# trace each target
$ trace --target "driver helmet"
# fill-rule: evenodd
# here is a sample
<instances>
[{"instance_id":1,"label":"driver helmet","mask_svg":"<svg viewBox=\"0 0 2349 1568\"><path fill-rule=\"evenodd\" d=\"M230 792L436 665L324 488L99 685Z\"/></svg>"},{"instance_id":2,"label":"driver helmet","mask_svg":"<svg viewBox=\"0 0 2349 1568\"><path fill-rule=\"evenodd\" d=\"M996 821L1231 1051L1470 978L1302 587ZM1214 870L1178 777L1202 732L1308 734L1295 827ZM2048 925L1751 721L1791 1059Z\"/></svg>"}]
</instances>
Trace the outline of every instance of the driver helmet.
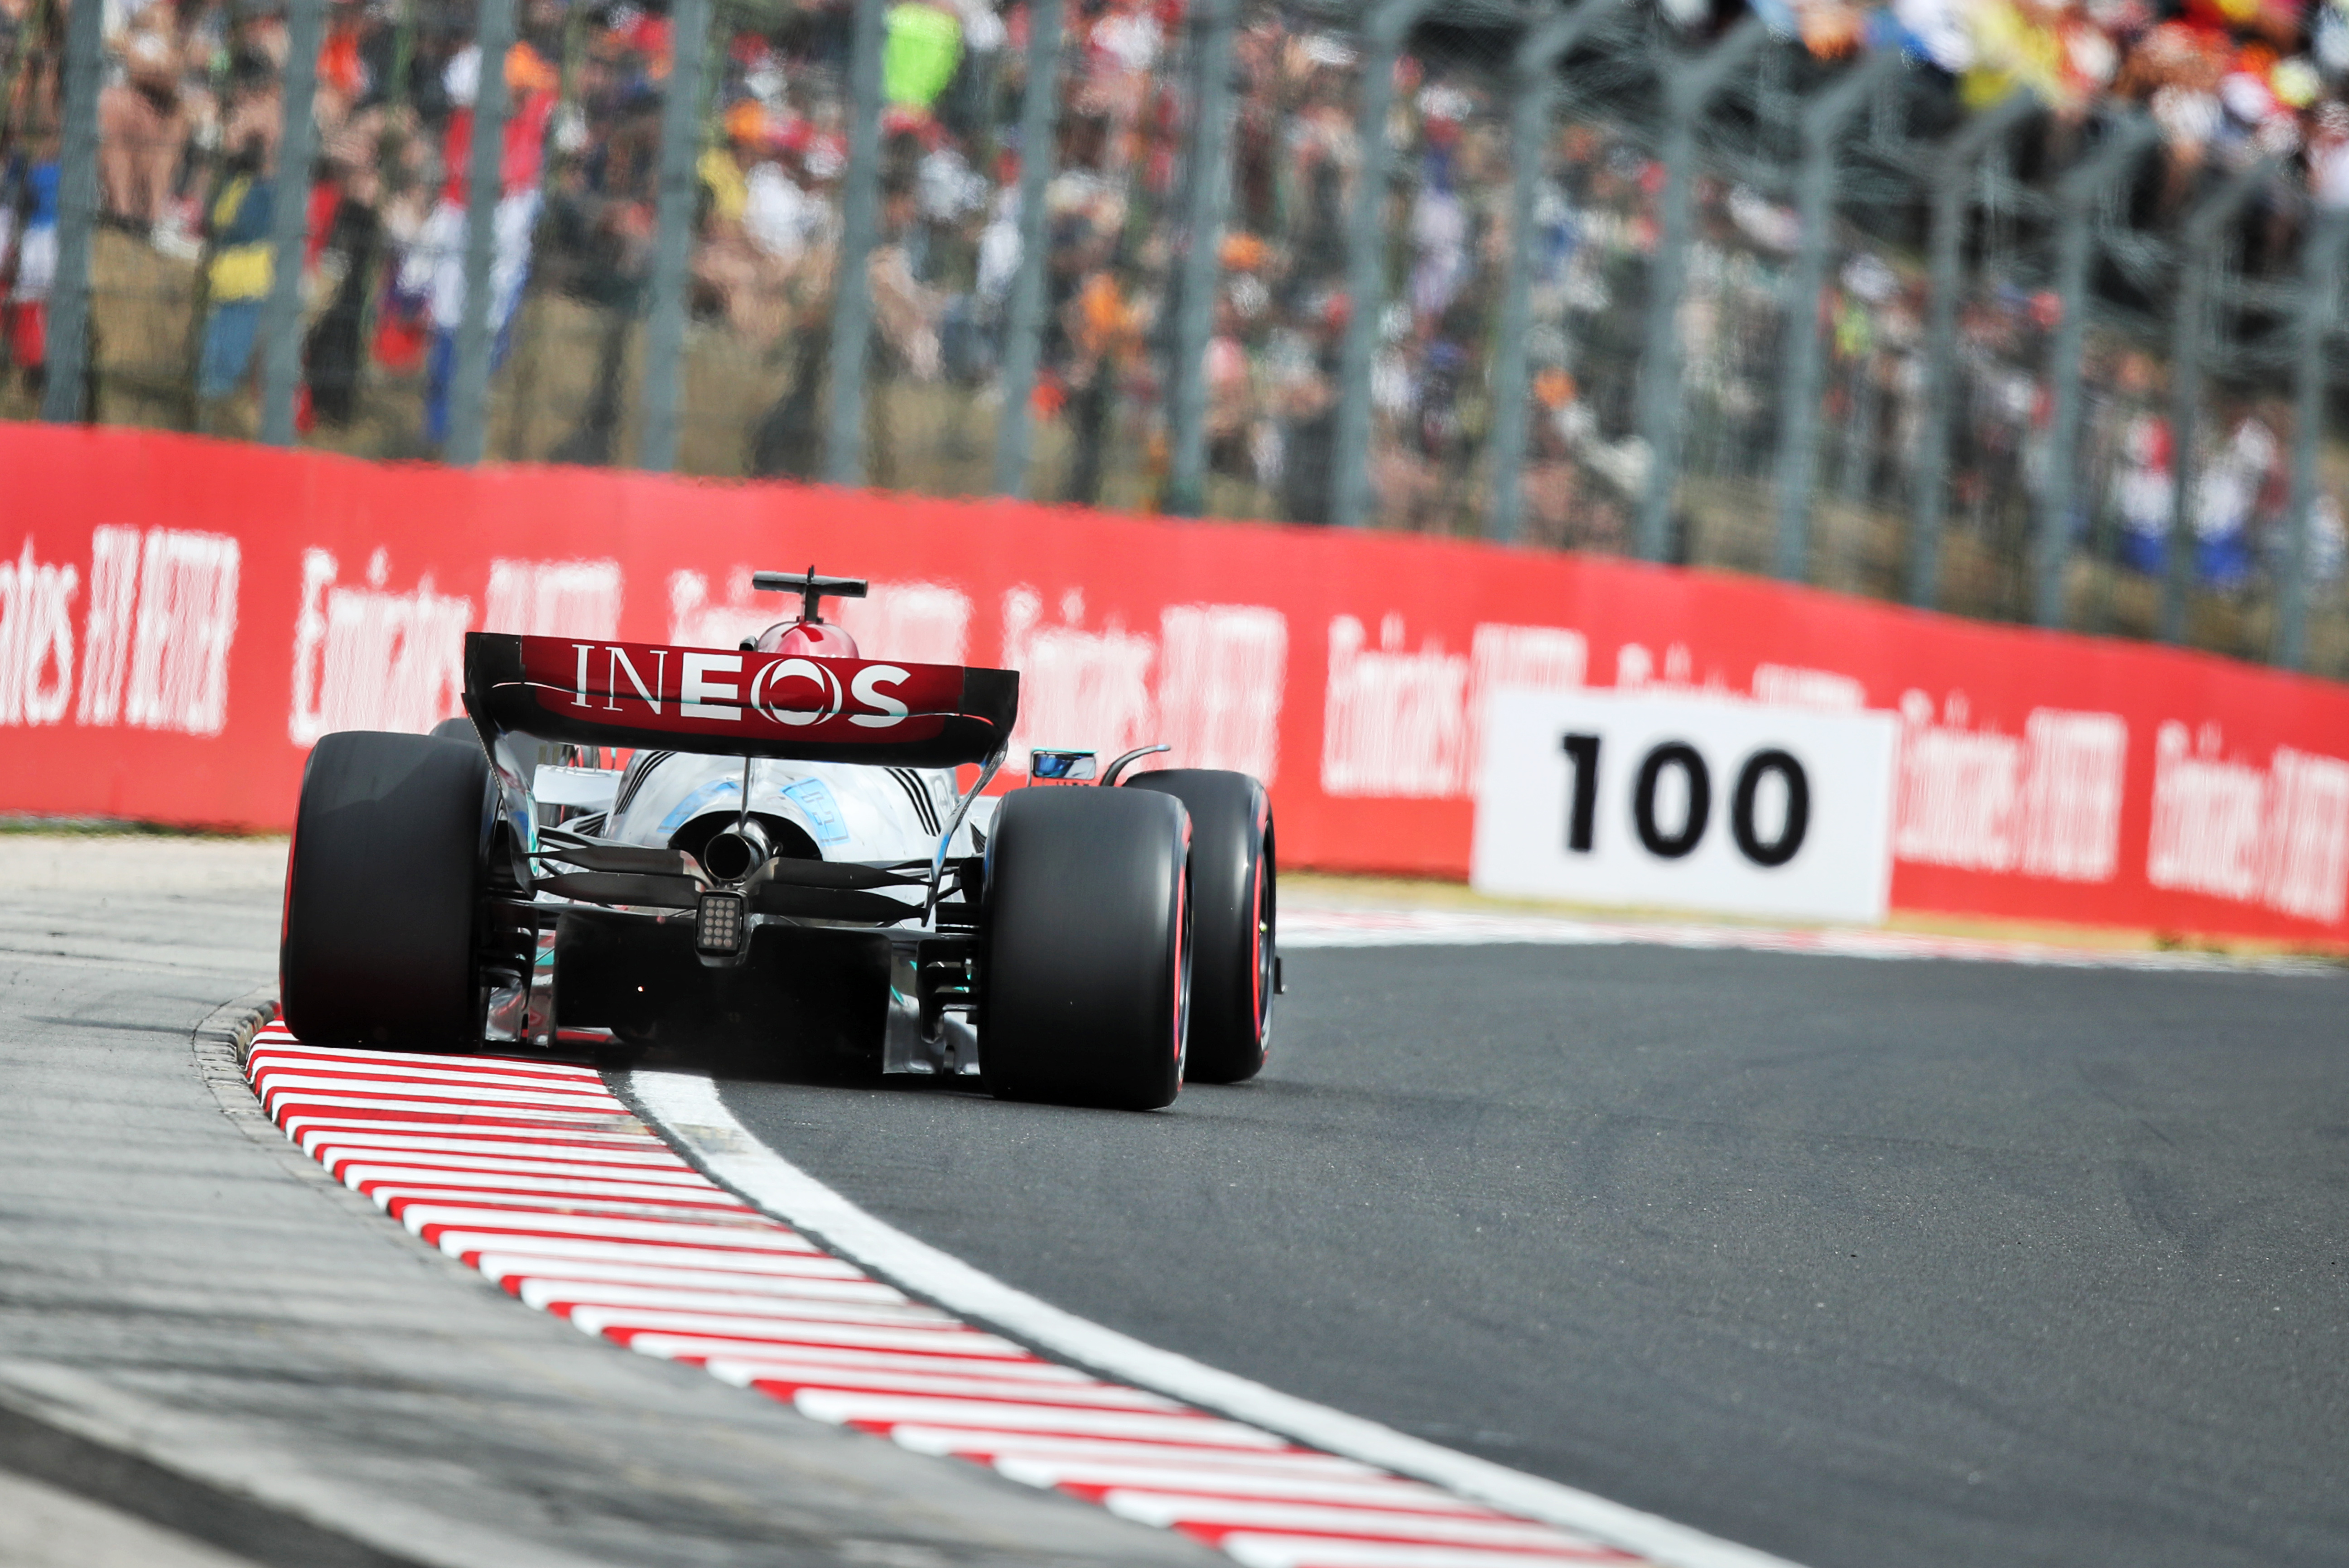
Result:
<instances>
[{"instance_id":1,"label":"driver helmet","mask_svg":"<svg viewBox=\"0 0 2349 1568\"><path fill-rule=\"evenodd\" d=\"M861 657L855 640L843 627L824 621L801 619L776 623L756 639L755 650L761 652L854 659Z\"/></svg>"}]
</instances>

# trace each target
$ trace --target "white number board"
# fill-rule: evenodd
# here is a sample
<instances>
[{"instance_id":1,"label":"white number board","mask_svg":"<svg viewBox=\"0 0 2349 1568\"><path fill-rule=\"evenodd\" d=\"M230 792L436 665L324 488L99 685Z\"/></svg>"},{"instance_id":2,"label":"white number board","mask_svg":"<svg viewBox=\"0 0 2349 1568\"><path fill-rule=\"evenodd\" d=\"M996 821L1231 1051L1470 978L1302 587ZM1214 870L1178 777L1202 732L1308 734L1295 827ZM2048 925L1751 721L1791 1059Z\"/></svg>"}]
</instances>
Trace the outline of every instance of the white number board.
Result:
<instances>
[{"instance_id":1,"label":"white number board","mask_svg":"<svg viewBox=\"0 0 2349 1568\"><path fill-rule=\"evenodd\" d=\"M1590 903L1845 921L1880 921L1888 905L1896 720L1890 713L1826 713L1693 697L1578 691L1500 691L1485 711L1471 877L1479 891Z\"/></svg>"}]
</instances>

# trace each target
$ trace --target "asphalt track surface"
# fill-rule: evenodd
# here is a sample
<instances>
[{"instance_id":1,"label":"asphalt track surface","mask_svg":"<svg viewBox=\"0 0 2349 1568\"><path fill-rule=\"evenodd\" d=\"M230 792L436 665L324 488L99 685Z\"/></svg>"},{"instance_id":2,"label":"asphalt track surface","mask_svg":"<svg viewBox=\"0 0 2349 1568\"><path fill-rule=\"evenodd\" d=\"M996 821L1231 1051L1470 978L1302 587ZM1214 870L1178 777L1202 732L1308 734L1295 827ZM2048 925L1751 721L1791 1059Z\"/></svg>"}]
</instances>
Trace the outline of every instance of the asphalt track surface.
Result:
<instances>
[{"instance_id":1,"label":"asphalt track surface","mask_svg":"<svg viewBox=\"0 0 2349 1568\"><path fill-rule=\"evenodd\" d=\"M2139 973L1652 949L1506 947L1294 951L1273 1069L1250 1087L1191 1090L1172 1112L1139 1117L996 1104L955 1091L798 1083L736 1066L727 1101L774 1148L904 1229L1064 1308L1271 1386L1824 1568L1878 1563L2341 1563L2349 1545L2349 976ZM13 1099L0 1182L0 1558L96 1564L207 1564L206 1541L244 1561L304 1564L448 1563L1207 1562L1200 1549L1059 1500L806 1421L701 1376L597 1345L432 1254L290 1150L235 1081L208 1082L188 1030L269 974L278 907L267 848L224 872L202 850L69 843L0 856L0 1052Z\"/></svg>"},{"instance_id":2,"label":"asphalt track surface","mask_svg":"<svg viewBox=\"0 0 2349 1568\"><path fill-rule=\"evenodd\" d=\"M796 1080L774 1067L722 1063L727 1106L774 1150L894 1224L1060 1307L1272 1386L1822 1568L1909 1564L2337 1564L2349 1560L2349 974L2162 973L1657 949L1514 947L1324 950L1290 954L1273 1065L1250 1086L1189 1089L1171 1113L1140 1116L999 1104L958 1091Z\"/></svg>"}]
</instances>

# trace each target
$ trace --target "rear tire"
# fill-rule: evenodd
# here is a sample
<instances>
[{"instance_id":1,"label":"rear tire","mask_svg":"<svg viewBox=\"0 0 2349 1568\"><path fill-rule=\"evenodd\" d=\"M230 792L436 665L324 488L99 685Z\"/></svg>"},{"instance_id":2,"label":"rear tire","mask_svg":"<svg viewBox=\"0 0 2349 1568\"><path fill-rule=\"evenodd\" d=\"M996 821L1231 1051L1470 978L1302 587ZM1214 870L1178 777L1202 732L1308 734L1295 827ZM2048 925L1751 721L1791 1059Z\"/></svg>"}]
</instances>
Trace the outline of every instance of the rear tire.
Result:
<instances>
[{"instance_id":1,"label":"rear tire","mask_svg":"<svg viewBox=\"0 0 2349 1568\"><path fill-rule=\"evenodd\" d=\"M980 1054L987 1087L999 1096L1134 1109L1154 1109L1174 1102L1183 1079L1189 983L1187 818L1179 802L1168 795L1086 786L1019 790L1005 798L990 837L985 905Z\"/></svg>"},{"instance_id":2,"label":"rear tire","mask_svg":"<svg viewBox=\"0 0 2349 1568\"><path fill-rule=\"evenodd\" d=\"M1267 793L1258 780L1242 773L1214 770L1162 770L1129 778L1125 787L1169 794L1183 801L1192 822L1191 867L1194 983L1186 1075L1192 1082L1231 1084L1255 1077L1266 1062L1273 1010L1277 891L1272 820Z\"/></svg>"},{"instance_id":3,"label":"rear tire","mask_svg":"<svg viewBox=\"0 0 2349 1568\"><path fill-rule=\"evenodd\" d=\"M288 867L280 965L281 1001L287 1026L305 1043L429 1049L470 1048L479 1043L481 1022L475 933L491 808L488 763L481 747L420 735L348 731L323 737L306 763Z\"/></svg>"}]
</instances>

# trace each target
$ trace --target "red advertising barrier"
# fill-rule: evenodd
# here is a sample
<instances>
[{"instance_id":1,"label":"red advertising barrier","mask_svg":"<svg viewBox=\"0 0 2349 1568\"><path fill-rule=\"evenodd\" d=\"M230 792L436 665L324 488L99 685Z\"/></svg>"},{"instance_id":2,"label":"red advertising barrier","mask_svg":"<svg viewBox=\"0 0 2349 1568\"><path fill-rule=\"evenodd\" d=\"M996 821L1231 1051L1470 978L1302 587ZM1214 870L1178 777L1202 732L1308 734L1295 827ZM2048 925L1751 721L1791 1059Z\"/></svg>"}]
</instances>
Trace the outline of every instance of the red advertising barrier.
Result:
<instances>
[{"instance_id":1,"label":"red advertising barrier","mask_svg":"<svg viewBox=\"0 0 2349 1568\"><path fill-rule=\"evenodd\" d=\"M1468 866L1480 698L1501 686L1689 689L1767 703L1899 713L1892 900L1897 908L2341 942L2349 940L2349 689L2181 651L1976 623L1733 576L1408 536L1108 516L1066 509L548 467L475 470L384 464L141 431L0 426L0 811L276 828L289 822L306 746L335 728L422 729L458 709L465 629L726 647L785 613L781 597L750 592L750 569L805 569L873 578L873 597L838 605L868 659L1015 667L1024 673L1018 746L1174 744L1178 763L1250 769L1270 782L1288 864L1461 877Z\"/></svg>"}]
</instances>

